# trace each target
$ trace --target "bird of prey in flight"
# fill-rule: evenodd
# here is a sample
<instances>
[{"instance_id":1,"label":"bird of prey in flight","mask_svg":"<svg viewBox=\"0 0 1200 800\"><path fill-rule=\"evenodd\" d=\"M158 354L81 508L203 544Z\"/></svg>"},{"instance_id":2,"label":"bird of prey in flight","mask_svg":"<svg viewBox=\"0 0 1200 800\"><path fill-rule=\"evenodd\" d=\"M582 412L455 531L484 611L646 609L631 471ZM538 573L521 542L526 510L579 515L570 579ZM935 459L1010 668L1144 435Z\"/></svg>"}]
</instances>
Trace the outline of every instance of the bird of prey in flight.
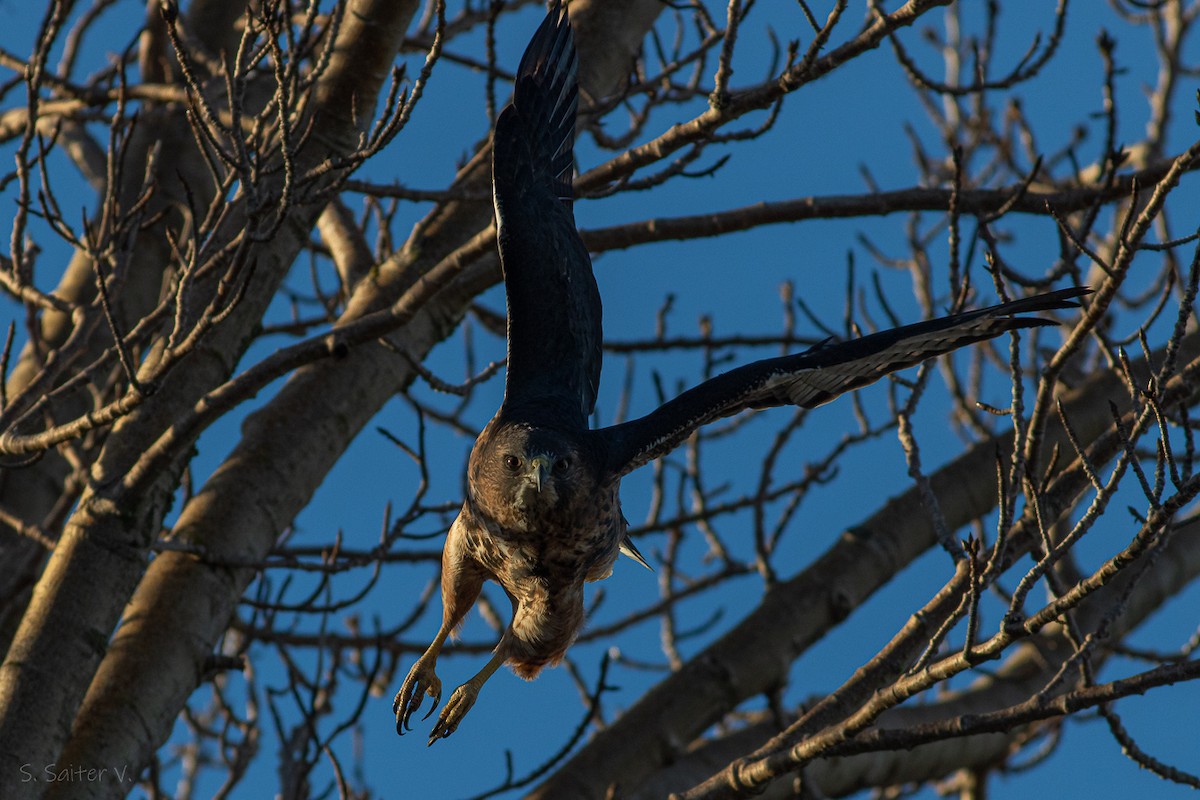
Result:
<instances>
[{"instance_id":1,"label":"bird of prey in flight","mask_svg":"<svg viewBox=\"0 0 1200 800\"><path fill-rule=\"evenodd\" d=\"M785 405L814 407L905 367L1012 330L1053 324L1052 320L1016 315L1072 307L1087 289L1067 289L893 329L850 341L823 344L801 353L757 361L705 381L641 418L604 428L589 429L601 370L601 304L587 249L576 231L572 207L573 146L577 105L577 62L567 12L556 3L533 37L519 65L512 101L497 118L493 140L493 193L508 312L506 385L503 404L475 441L468 463L467 497L444 545L441 582L443 621L432 643L412 668L393 702L398 732L402 734L427 695L433 699L426 718L438 707L442 689L434 667L442 646L476 600L486 579L500 584L512 603L512 618L486 666L452 693L431 733L429 743L453 734L489 677L505 663L526 680L561 660L584 621L583 584L610 576L619 551L646 565L627 533L619 498L620 478L683 443L699 426L745 409Z\"/></svg>"}]
</instances>

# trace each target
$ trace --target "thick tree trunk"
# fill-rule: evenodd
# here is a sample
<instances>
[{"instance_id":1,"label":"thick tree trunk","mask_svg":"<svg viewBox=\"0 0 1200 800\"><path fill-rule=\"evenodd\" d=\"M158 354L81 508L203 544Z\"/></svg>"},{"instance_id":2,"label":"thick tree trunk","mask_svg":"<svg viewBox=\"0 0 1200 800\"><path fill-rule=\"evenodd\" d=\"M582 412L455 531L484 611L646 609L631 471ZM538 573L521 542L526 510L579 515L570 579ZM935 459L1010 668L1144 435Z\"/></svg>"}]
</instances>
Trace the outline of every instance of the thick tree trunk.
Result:
<instances>
[{"instance_id":1,"label":"thick tree trunk","mask_svg":"<svg viewBox=\"0 0 1200 800\"><path fill-rule=\"evenodd\" d=\"M302 509L354 437L387 400L414 377L410 365L380 345L354 347L344 358L316 363L297 372L265 407L247 418L240 443L182 512L173 537L201 547L216 560L261 561L281 532ZM181 708L202 678L203 665L224 632L253 571L214 567L183 553L167 552L156 558L138 587L76 719L73 735L59 762L65 764L130 764L139 769L166 739ZM370 278L360 282L339 325L396 304L423 274L490 224L493 211L489 200L444 203L417 225L412 240ZM642 40L663 6L655 0L571 4L579 48L583 54L604 53L587 75L585 89L595 97L614 90L627 74ZM474 297L500 279L498 260L492 255L467 268L400 330L388 337L419 361L455 328ZM484 149L459 174L455 187L487 195L490 184L490 151ZM112 782L84 786L58 785L56 796L115 796L125 789Z\"/></svg>"},{"instance_id":2,"label":"thick tree trunk","mask_svg":"<svg viewBox=\"0 0 1200 800\"><path fill-rule=\"evenodd\" d=\"M81 703L122 610L145 570L150 542L158 532L178 476L178 468L150 477L145 485L127 490L129 470L182 413L230 374L281 281L304 245L322 207L293 205L273 239L248 245L244 263L252 271L238 304L173 371L163 387L115 425L92 471L92 480L34 590L32 600L0 670L0 795L9 798L34 797L39 785L21 780L20 765L64 763L59 757ZM399 4L385 0L351 2L334 56L317 89L312 111L314 136L296 155L296 174L302 175L333 157L348 155L356 146L362 124L387 76L415 3ZM222 233L231 242L250 222L244 213L231 215L231 224ZM216 287L199 279L193 290L206 300ZM268 196L279 189L267 180L258 190ZM309 187L320 198L320 187Z\"/></svg>"}]
</instances>

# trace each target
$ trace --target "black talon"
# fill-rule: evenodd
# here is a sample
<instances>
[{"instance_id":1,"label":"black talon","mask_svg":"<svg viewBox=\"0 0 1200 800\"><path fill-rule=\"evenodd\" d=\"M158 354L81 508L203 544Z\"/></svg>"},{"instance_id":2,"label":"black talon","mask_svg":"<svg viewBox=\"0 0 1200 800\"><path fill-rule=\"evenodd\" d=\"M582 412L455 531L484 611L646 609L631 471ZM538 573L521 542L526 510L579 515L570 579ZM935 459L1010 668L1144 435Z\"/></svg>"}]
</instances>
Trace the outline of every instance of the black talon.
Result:
<instances>
[{"instance_id":1,"label":"black talon","mask_svg":"<svg viewBox=\"0 0 1200 800\"><path fill-rule=\"evenodd\" d=\"M420 706L420 702L419 699L415 706L406 704L404 715L404 725L407 730L412 730L411 717Z\"/></svg>"},{"instance_id":2,"label":"black talon","mask_svg":"<svg viewBox=\"0 0 1200 800\"><path fill-rule=\"evenodd\" d=\"M413 690L406 684L396 696L393 705L393 712L396 717L396 727L398 735L403 735L407 730L411 730L410 718L415 708L411 705L413 700Z\"/></svg>"},{"instance_id":3,"label":"black talon","mask_svg":"<svg viewBox=\"0 0 1200 800\"><path fill-rule=\"evenodd\" d=\"M439 694L432 698L432 705L426 713L422 718L422 721L427 720L433 713L437 708L440 702L441 695Z\"/></svg>"},{"instance_id":4,"label":"black talon","mask_svg":"<svg viewBox=\"0 0 1200 800\"><path fill-rule=\"evenodd\" d=\"M424 701L425 696L430 693L431 686L420 678L414 680L408 679L396 696L393 703L393 712L396 717L396 728L398 735L402 735L406 732L412 730L411 720L415 712L419 710ZM430 707L421 720L428 719L439 706L441 698L441 691L436 694L430 696L432 702Z\"/></svg>"},{"instance_id":5,"label":"black talon","mask_svg":"<svg viewBox=\"0 0 1200 800\"><path fill-rule=\"evenodd\" d=\"M409 714L408 702L402 702L397 704L394 709L394 713L396 717L397 727L398 731L403 735L404 729L407 729L407 718Z\"/></svg>"}]
</instances>

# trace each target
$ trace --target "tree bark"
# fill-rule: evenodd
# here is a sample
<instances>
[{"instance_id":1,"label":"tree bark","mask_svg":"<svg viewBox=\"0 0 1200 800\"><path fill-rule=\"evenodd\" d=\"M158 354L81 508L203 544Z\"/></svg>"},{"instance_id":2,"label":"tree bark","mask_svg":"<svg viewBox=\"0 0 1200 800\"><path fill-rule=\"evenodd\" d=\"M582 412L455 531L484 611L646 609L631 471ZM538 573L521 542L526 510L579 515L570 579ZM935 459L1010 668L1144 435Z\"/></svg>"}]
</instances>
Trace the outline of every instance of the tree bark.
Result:
<instances>
[{"instance_id":1,"label":"tree bark","mask_svg":"<svg viewBox=\"0 0 1200 800\"><path fill-rule=\"evenodd\" d=\"M904 750L884 751L816 760L804 768L804 779L823 796L841 797L869 788L939 780L961 769L982 769L1002 764L1013 752L1020 729L1007 734L986 734L954 738ZM964 690L947 693L936 702L893 709L880 716L876 728L906 730L931 722L998 710L1021 703L1042 689L1074 650L1056 625L1018 647L993 674L985 674ZM1101 617L1127 591L1123 611L1106 631L1113 642L1134 629L1200 574L1200 520L1195 519L1176 528L1148 572L1137 575L1125 573L1089 598L1077 609L1076 620L1085 634L1096 630ZM726 767L730 762L756 750L779 731L775 725L765 721L702 743L637 786L630 800L655 800L698 784ZM773 782L760 797L780 800L796 796L791 778ZM1069 680L1053 696L1074 685Z\"/></svg>"},{"instance_id":2,"label":"tree bark","mask_svg":"<svg viewBox=\"0 0 1200 800\"><path fill-rule=\"evenodd\" d=\"M57 764L75 716L121 612L145 571L149 544L158 531L174 490L177 468L152 477L149 485L126 492L128 471L179 415L230 374L282 279L307 239L322 205L292 206L272 241L249 244L245 262L253 270L238 304L171 373L171 380L114 426L92 471L92 483L81 500L38 583L0 671L0 796L17 799L36 796L39 785L21 780L20 763ZM333 82L338 92L316 95L327 102L313 103L314 137L296 156L297 175L353 150L365 119L352 113L377 95L386 77L416 2L402 5L385 0L351 2L341 36L354 38L338 49L320 82ZM222 232L230 240L244 232L245 213ZM259 190L271 194L272 186L266 182ZM311 189L319 198L320 186Z\"/></svg>"},{"instance_id":3,"label":"tree bark","mask_svg":"<svg viewBox=\"0 0 1200 800\"><path fill-rule=\"evenodd\" d=\"M864 522L845 531L837 543L799 574L770 588L759 605L734 628L652 689L530 794L530 798L605 798L613 786L628 791L683 755L702 732L748 698L783 684L794 660L918 556L937 544L935 532L917 486L892 499ZM963 480L963 476L994 476L997 453L1011 454L1012 437L1011 433L979 443L929 477L949 530L954 530L986 514L996 503L995 479ZM1063 397L1066 413L1081 443L1089 443L1111 426L1110 400L1126 407L1128 393L1114 372L1102 372ZM1056 417L1047 427L1044 443L1047 452L1056 445L1071 453L1067 437ZM1200 335L1187 337L1182 358L1194 358L1200 350ZM1144 361L1134 363L1134 375L1142 375L1146 369Z\"/></svg>"},{"instance_id":4,"label":"tree bark","mask_svg":"<svg viewBox=\"0 0 1200 800\"><path fill-rule=\"evenodd\" d=\"M352 349L345 357L317 363L298 371L265 407L246 418L240 443L181 513L173 537L201 546L214 560L257 561L264 557L281 532L302 509L353 438L386 401L415 376L409 364L381 346L373 344ZM138 771L168 736L179 711L202 678L203 665L226 628L254 571L213 566L184 553L168 552L156 557L137 589L78 714L74 730L60 764L131 764ZM491 223L491 201L449 201L418 223L407 245L356 288L339 325L395 304L428 270ZM627 74L641 42L663 5L655 0L625 0L621 3L595 1L570 5L582 61L601 51L610 74L589 73L593 96L611 92ZM418 360L453 331L475 296L501 279L495 255L468 267L390 340ZM486 195L490 180L490 159L485 148L459 173L455 186ZM119 797L124 788L110 781L86 785L56 784L54 797Z\"/></svg>"}]
</instances>

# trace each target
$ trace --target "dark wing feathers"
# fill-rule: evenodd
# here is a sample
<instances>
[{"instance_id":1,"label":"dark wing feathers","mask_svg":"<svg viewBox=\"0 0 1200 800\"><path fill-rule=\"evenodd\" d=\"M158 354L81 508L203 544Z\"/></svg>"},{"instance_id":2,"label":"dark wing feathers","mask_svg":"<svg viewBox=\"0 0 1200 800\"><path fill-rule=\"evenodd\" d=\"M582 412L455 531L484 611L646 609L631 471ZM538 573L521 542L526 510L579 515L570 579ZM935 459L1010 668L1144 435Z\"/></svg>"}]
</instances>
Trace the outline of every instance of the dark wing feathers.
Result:
<instances>
[{"instance_id":1,"label":"dark wing feathers","mask_svg":"<svg viewBox=\"0 0 1200 800\"><path fill-rule=\"evenodd\" d=\"M588 254L577 232L571 206L578 63L566 10L554 7L534 35L520 63L512 102L497 119L493 147L493 195L497 216L499 252L505 280L508 310L508 358L504 409L511 414L552 415L554 422L584 428L594 407L601 366L601 305Z\"/></svg>"},{"instance_id":2,"label":"dark wing feathers","mask_svg":"<svg viewBox=\"0 0 1200 800\"><path fill-rule=\"evenodd\" d=\"M819 345L803 353L759 361L727 372L690 389L648 415L598 432L609 445L609 467L616 475L626 473L672 450L699 426L745 409L785 405L816 407L844 393L868 385L887 374L1011 330L1055 324L1053 320L1012 315L1078 306L1075 299L1091 291L1085 288L1071 288L888 330L850 341Z\"/></svg>"},{"instance_id":3,"label":"dark wing feathers","mask_svg":"<svg viewBox=\"0 0 1200 800\"><path fill-rule=\"evenodd\" d=\"M532 155L540 157L540 164L536 159L528 166L552 175L557 183L556 197L570 208L572 198L573 146L578 99L578 59L573 44L569 22L565 10L556 7L544 20L527 47L519 66L512 104L524 121L522 128L514 131L537 141L536 147L531 147Z\"/></svg>"}]
</instances>

